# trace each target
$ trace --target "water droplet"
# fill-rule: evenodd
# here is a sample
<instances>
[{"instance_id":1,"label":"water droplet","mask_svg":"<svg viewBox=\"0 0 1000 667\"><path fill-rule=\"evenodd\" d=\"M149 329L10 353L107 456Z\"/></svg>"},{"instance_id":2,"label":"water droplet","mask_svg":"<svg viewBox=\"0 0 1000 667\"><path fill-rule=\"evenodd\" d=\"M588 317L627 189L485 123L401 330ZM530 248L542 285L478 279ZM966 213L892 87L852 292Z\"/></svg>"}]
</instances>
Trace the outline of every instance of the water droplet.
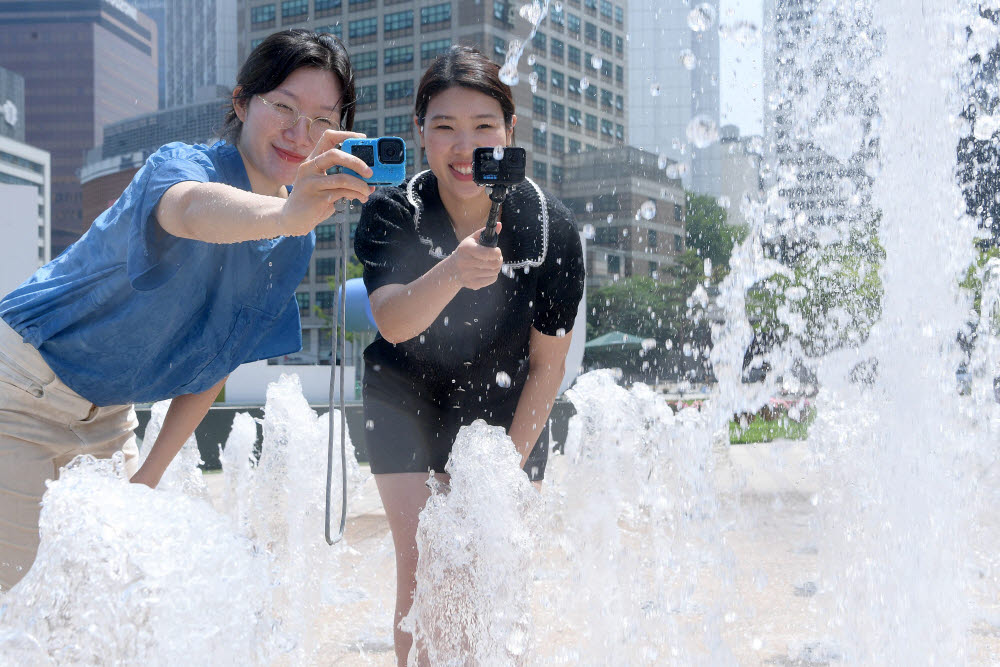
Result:
<instances>
[{"instance_id":1,"label":"water droplet","mask_svg":"<svg viewBox=\"0 0 1000 667\"><path fill-rule=\"evenodd\" d=\"M421 334L419 337L419 341L421 344L425 343L425 335Z\"/></svg>"},{"instance_id":2,"label":"water droplet","mask_svg":"<svg viewBox=\"0 0 1000 667\"><path fill-rule=\"evenodd\" d=\"M720 26L719 32L721 37L730 39L743 46L747 46L754 43L758 40L760 32L759 27L754 23L747 21L738 21L732 24Z\"/></svg>"},{"instance_id":3,"label":"water droplet","mask_svg":"<svg viewBox=\"0 0 1000 667\"><path fill-rule=\"evenodd\" d=\"M547 132L547 123L543 122L542 121L539 125L539 131L543 133Z\"/></svg>"},{"instance_id":4,"label":"water droplet","mask_svg":"<svg viewBox=\"0 0 1000 667\"><path fill-rule=\"evenodd\" d=\"M612 214L608 214L606 221L609 225L610 224L612 223L614 219L614 215Z\"/></svg>"},{"instance_id":5,"label":"water droplet","mask_svg":"<svg viewBox=\"0 0 1000 667\"><path fill-rule=\"evenodd\" d=\"M519 77L515 63L510 62L506 62L501 69L499 73L499 77L503 83L509 86L516 86L519 81Z\"/></svg>"},{"instance_id":6,"label":"water droplet","mask_svg":"<svg viewBox=\"0 0 1000 667\"><path fill-rule=\"evenodd\" d=\"M585 209L588 213L593 212L594 208L593 202L592 201L588 201L585 205Z\"/></svg>"},{"instance_id":7,"label":"water droplet","mask_svg":"<svg viewBox=\"0 0 1000 667\"><path fill-rule=\"evenodd\" d=\"M675 179L680 179L688 171L688 167L686 163L674 163L667 166L665 170L665 173L668 178Z\"/></svg>"},{"instance_id":8,"label":"water droplet","mask_svg":"<svg viewBox=\"0 0 1000 667\"><path fill-rule=\"evenodd\" d=\"M880 161L876 158L870 158L865 164L865 171L868 176L872 178L876 178L880 175L881 171L881 165Z\"/></svg>"},{"instance_id":9,"label":"water droplet","mask_svg":"<svg viewBox=\"0 0 1000 667\"><path fill-rule=\"evenodd\" d=\"M596 70L600 70L600 69L603 64L603 59L597 55L593 55L591 58L591 64L592 68Z\"/></svg>"},{"instance_id":10,"label":"water droplet","mask_svg":"<svg viewBox=\"0 0 1000 667\"><path fill-rule=\"evenodd\" d=\"M658 168L662 170L666 168L669 163L669 158L665 155L660 155L658 158Z\"/></svg>"},{"instance_id":11,"label":"water droplet","mask_svg":"<svg viewBox=\"0 0 1000 667\"><path fill-rule=\"evenodd\" d=\"M591 240L595 238L595 227L591 224L585 224L582 231L585 238Z\"/></svg>"},{"instance_id":12,"label":"water droplet","mask_svg":"<svg viewBox=\"0 0 1000 667\"><path fill-rule=\"evenodd\" d=\"M449 317L447 316L445 316L443 320L444 327L449 325Z\"/></svg>"},{"instance_id":13,"label":"water droplet","mask_svg":"<svg viewBox=\"0 0 1000 667\"><path fill-rule=\"evenodd\" d=\"M272 267L273 266L272 262L269 261L268 264L269 267Z\"/></svg>"},{"instance_id":14,"label":"water droplet","mask_svg":"<svg viewBox=\"0 0 1000 667\"><path fill-rule=\"evenodd\" d=\"M752 643L753 647L753 649L758 651L762 649L763 645L763 642L761 638L757 637L755 638L754 638Z\"/></svg>"},{"instance_id":15,"label":"water droplet","mask_svg":"<svg viewBox=\"0 0 1000 667\"><path fill-rule=\"evenodd\" d=\"M727 195L722 195L717 198L717 203L721 208L725 209L729 209L731 206L731 200Z\"/></svg>"},{"instance_id":16,"label":"water droplet","mask_svg":"<svg viewBox=\"0 0 1000 667\"><path fill-rule=\"evenodd\" d=\"M563 328L558 328L555 335L558 337L565 337L567 331Z\"/></svg>"},{"instance_id":17,"label":"water droplet","mask_svg":"<svg viewBox=\"0 0 1000 667\"><path fill-rule=\"evenodd\" d=\"M519 16L534 25L540 21L542 13L542 7L541 3L536 1L521 6L519 10Z\"/></svg>"},{"instance_id":18,"label":"water droplet","mask_svg":"<svg viewBox=\"0 0 1000 667\"><path fill-rule=\"evenodd\" d=\"M647 200L640 206L639 213L642 218L646 220L652 220L656 215L656 203L652 200Z\"/></svg>"},{"instance_id":19,"label":"water droplet","mask_svg":"<svg viewBox=\"0 0 1000 667\"><path fill-rule=\"evenodd\" d=\"M705 115L697 115L691 119L686 130L686 135L689 141L698 148L705 148L711 145L717 141L719 137L719 132L717 123L709 117Z\"/></svg>"},{"instance_id":20,"label":"water droplet","mask_svg":"<svg viewBox=\"0 0 1000 667\"><path fill-rule=\"evenodd\" d=\"M504 156L504 146L499 145L494 147L493 152L493 156L495 160L502 160Z\"/></svg>"},{"instance_id":21,"label":"water droplet","mask_svg":"<svg viewBox=\"0 0 1000 667\"><path fill-rule=\"evenodd\" d=\"M661 93L661 85L658 83L654 83L650 85L650 93L652 97L658 97Z\"/></svg>"},{"instance_id":22,"label":"water droplet","mask_svg":"<svg viewBox=\"0 0 1000 667\"><path fill-rule=\"evenodd\" d=\"M496 383L499 387L504 388L509 388L511 385L511 377L505 372L501 371L496 374Z\"/></svg>"},{"instance_id":23,"label":"water droplet","mask_svg":"<svg viewBox=\"0 0 1000 667\"><path fill-rule=\"evenodd\" d=\"M703 32L707 30L715 23L716 17L716 10L711 4L703 3L698 5L689 12L687 19L688 26L692 31L699 32Z\"/></svg>"},{"instance_id":24,"label":"water droplet","mask_svg":"<svg viewBox=\"0 0 1000 667\"><path fill-rule=\"evenodd\" d=\"M652 338L648 338L641 341L641 347L643 351L649 351L655 348L657 344L656 340Z\"/></svg>"},{"instance_id":25,"label":"water droplet","mask_svg":"<svg viewBox=\"0 0 1000 667\"><path fill-rule=\"evenodd\" d=\"M531 72L528 77L529 84L533 87L537 87L539 77L536 72Z\"/></svg>"},{"instance_id":26,"label":"water droplet","mask_svg":"<svg viewBox=\"0 0 1000 667\"><path fill-rule=\"evenodd\" d=\"M527 63L530 67L531 66L535 65L536 61L536 57L534 54L530 54L527 58Z\"/></svg>"},{"instance_id":27,"label":"water droplet","mask_svg":"<svg viewBox=\"0 0 1000 667\"><path fill-rule=\"evenodd\" d=\"M589 78L587 77L582 77L579 84L580 90L583 91L588 89L590 85Z\"/></svg>"},{"instance_id":28,"label":"water droplet","mask_svg":"<svg viewBox=\"0 0 1000 667\"><path fill-rule=\"evenodd\" d=\"M679 60L683 67L688 70L694 70L697 65L697 58L691 49L683 49L679 55Z\"/></svg>"},{"instance_id":29,"label":"water droplet","mask_svg":"<svg viewBox=\"0 0 1000 667\"><path fill-rule=\"evenodd\" d=\"M374 424L373 420L369 419L370 420L366 420L365 425L366 430L371 431L374 429Z\"/></svg>"},{"instance_id":30,"label":"water droplet","mask_svg":"<svg viewBox=\"0 0 1000 667\"><path fill-rule=\"evenodd\" d=\"M703 268L704 276L710 277L712 273L712 262L710 258L706 258L703 264Z\"/></svg>"}]
</instances>

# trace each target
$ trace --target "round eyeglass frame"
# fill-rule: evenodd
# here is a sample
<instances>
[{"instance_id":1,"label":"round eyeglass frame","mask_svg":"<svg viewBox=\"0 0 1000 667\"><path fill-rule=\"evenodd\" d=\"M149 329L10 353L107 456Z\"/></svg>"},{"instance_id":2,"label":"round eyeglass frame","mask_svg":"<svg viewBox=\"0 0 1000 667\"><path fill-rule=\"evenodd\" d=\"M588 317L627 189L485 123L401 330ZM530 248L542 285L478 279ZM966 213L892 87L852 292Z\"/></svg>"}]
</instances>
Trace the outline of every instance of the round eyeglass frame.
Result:
<instances>
[{"instance_id":1,"label":"round eyeglass frame","mask_svg":"<svg viewBox=\"0 0 1000 667\"><path fill-rule=\"evenodd\" d=\"M312 131L315 126L315 122L321 120L328 122L332 126L324 129L339 130L341 127L339 123L331 118L322 116L316 117L310 117L300 113L296 107L283 103L279 103L290 109L294 117L290 122L287 118L279 122L279 127L284 130L290 129L296 126L300 119L307 119L307 133L311 140L318 142L322 137L322 131L318 136L314 136ZM268 109L278 118L283 118L288 115L274 107L278 102L269 101L259 94L255 95L261 102Z\"/></svg>"}]
</instances>

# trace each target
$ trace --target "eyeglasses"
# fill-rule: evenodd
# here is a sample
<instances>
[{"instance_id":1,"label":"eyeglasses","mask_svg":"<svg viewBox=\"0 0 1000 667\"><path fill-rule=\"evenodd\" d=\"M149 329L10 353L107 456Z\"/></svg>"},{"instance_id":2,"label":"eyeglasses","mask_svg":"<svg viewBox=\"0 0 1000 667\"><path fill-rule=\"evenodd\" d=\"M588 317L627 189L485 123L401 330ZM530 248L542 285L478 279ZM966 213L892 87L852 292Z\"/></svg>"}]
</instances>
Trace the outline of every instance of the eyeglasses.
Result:
<instances>
[{"instance_id":1,"label":"eyeglasses","mask_svg":"<svg viewBox=\"0 0 1000 667\"><path fill-rule=\"evenodd\" d=\"M340 130L339 123L326 117L311 118L300 113L295 107L279 102L273 102L266 100L262 95L256 95L270 115L274 123L284 130L294 127L298 122L300 118L306 119L308 136L314 142L318 142L322 137L324 132L328 130Z\"/></svg>"}]
</instances>

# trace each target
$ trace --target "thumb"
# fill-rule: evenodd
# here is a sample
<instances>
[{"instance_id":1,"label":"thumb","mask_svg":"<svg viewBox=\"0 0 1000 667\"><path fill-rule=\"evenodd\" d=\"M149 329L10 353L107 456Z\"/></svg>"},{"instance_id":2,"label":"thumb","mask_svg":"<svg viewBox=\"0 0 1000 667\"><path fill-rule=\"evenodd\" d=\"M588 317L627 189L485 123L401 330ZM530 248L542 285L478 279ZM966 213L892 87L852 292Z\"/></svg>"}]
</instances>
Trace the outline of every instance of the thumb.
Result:
<instances>
[{"instance_id":1,"label":"thumb","mask_svg":"<svg viewBox=\"0 0 1000 667\"><path fill-rule=\"evenodd\" d=\"M470 234L469 238L474 238L478 240L483 232L484 232L486 228L485 226ZM498 236L501 231L502 227L502 223L498 221L495 227L495 232Z\"/></svg>"}]
</instances>

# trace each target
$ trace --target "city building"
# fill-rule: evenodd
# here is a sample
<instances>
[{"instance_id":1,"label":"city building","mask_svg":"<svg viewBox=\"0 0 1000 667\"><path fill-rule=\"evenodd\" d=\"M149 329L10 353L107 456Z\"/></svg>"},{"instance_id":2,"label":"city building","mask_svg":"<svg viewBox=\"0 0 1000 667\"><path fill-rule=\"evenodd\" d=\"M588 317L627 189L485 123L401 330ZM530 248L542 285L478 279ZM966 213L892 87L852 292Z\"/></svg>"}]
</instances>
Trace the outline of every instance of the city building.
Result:
<instances>
[{"instance_id":1,"label":"city building","mask_svg":"<svg viewBox=\"0 0 1000 667\"><path fill-rule=\"evenodd\" d=\"M432 60L455 43L475 46L501 64L511 49L528 40L532 25L520 15L525 2L509 0L240 0L238 12L240 60L270 33L287 28L305 28L333 33L346 42L357 74L358 107L354 129L370 136L395 135L407 140L408 174L425 165L413 123L414 95L421 76ZM542 20L534 37L526 45L518 65L519 83L513 86L517 111L516 143L529 149L528 175L559 196L565 183L565 161L577 154L624 145L627 125L626 82L627 1L623 0L565 0L550 5L551 14ZM317 227L317 248L309 278L298 291L304 327L304 357L329 358L334 292L329 283L340 252L333 223ZM348 223L356 224L359 209L348 213Z\"/></svg>"},{"instance_id":2,"label":"city building","mask_svg":"<svg viewBox=\"0 0 1000 667\"><path fill-rule=\"evenodd\" d=\"M130 0L136 8L153 19L158 26L159 78L159 105L161 109L179 107L228 95L233 90L238 69L237 26L237 0Z\"/></svg>"},{"instance_id":3,"label":"city building","mask_svg":"<svg viewBox=\"0 0 1000 667\"><path fill-rule=\"evenodd\" d=\"M86 160L80 171L83 215L87 226L116 200L149 156L164 144L179 141L191 144L217 142L230 99L226 98L159 111L116 122L105 127L101 144L87 152Z\"/></svg>"},{"instance_id":4,"label":"city building","mask_svg":"<svg viewBox=\"0 0 1000 667\"><path fill-rule=\"evenodd\" d=\"M761 168L763 148L763 138L758 136L741 137L737 126L727 125L722 128L720 135L721 160L720 169L720 189L719 204L727 210L727 222L731 225L742 226L747 224L743 208L745 202L756 202L763 201L763 187L761 177Z\"/></svg>"},{"instance_id":5,"label":"city building","mask_svg":"<svg viewBox=\"0 0 1000 667\"><path fill-rule=\"evenodd\" d=\"M82 214L82 194L78 174L86 151L102 142L103 126L157 108L156 53L156 24L124 0L0 0L0 64L24 77L25 114L27 118L25 141L51 154L51 252L56 255L81 235L86 226Z\"/></svg>"},{"instance_id":6,"label":"city building","mask_svg":"<svg viewBox=\"0 0 1000 667\"><path fill-rule=\"evenodd\" d=\"M721 148L713 139L718 130L720 119L719 71L720 67L719 25L719 0L698 3L671 0L663 2L632 2L628 7L629 40L628 45L628 143L676 161L684 186L700 194L721 195Z\"/></svg>"},{"instance_id":7,"label":"city building","mask_svg":"<svg viewBox=\"0 0 1000 667\"><path fill-rule=\"evenodd\" d=\"M0 227L4 235L4 242L0 250L0 297L19 285L37 268L50 259L50 155L45 151L25 143L24 79L16 73L0 67L0 169L0 201L4 202L0 214Z\"/></svg>"},{"instance_id":8,"label":"city building","mask_svg":"<svg viewBox=\"0 0 1000 667\"><path fill-rule=\"evenodd\" d=\"M589 286L598 287L623 277L648 276L665 281L670 279L666 269L672 266L675 256L685 251L685 192L679 179L670 179L661 168L656 154L627 146L568 156L565 160L566 177L562 186L562 201L572 210L587 239L586 260Z\"/></svg>"}]
</instances>

